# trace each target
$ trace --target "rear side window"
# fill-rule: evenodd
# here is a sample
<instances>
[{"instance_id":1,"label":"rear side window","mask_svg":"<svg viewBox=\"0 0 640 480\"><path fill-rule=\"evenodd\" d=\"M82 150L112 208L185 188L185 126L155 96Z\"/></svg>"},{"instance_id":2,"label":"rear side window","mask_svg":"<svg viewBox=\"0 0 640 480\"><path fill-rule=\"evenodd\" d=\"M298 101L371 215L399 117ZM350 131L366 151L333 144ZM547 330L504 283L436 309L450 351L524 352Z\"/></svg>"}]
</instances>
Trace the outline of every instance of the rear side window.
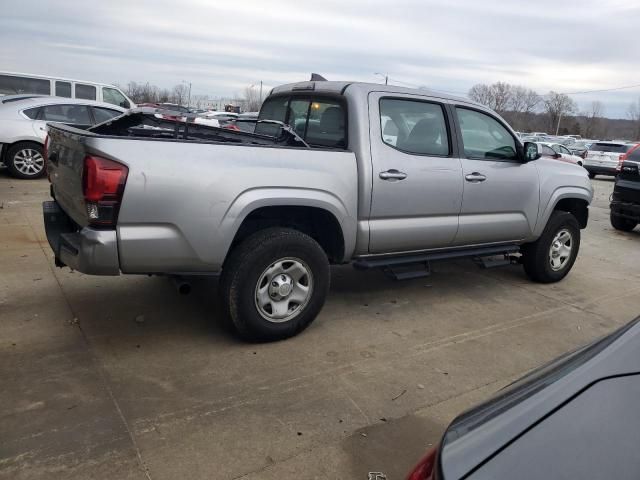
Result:
<instances>
[{"instance_id":1,"label":"rear side window","mask_svg":"<svg viewBox=\"0 0 640 480\"><path fill-rule=\"evenodd\" d=\"M96 100L96 87L91 85L80 84L76 83L75 86L75 98L81 99L92 100Z\"/></svg>"},{"instance_id":2,"label":"rear side window","mask_svg":"<svg viewBox=\"0 0 640 480\"><path fill-rule=\"evenodd\" d=\"M95 121L96 124L104 122L109 120L117 116L121 115L121 112L115 110L99 107L92 107L93 112Z\"/></svg>"},{"instance_id":3,"label":"rear side window","mask_svg":"<svg viewBox=\"0 0 640 480\"><path fill-rule=\"evenodd\" d=\"M119 106L125 108L130 108L130 104L121 92L113 88L103 87L102 89L104 102Z\"/></svg>"},{"instance_id":4,"label":"rear side window","mask_svg":"<svg viewBox=\"0 0 640 480\"><path fill-rule=\"evenodd\" d=\"M617 153L623 153L628 152L629 146L622 144L615 144L609 143L599 142L591 145L589 149L591 151L597 151Z\"/></svg>"},{"instance_id":5,"label":"rear side window","mask_svg":"<svg viewBox=\"0 0 640 480\"><path fill-rule=\"evenodd\" d=\"M464 108L457 107L456 110L461 130L464 147L464 151L467 158L474 159L501 160L512 160L517 158L516 144L514 138L502 124L492 117L484 113Z\"/></svg>"},{"instance_id":6,"label":"rear side window","mask_svg":"<svg viewBox=\"0 0 640 480\"><path fill-rule=\"evenodd\" d=\"M32 108L24 110L23 113L25 115L29 118L32 119L36 119L36 118L38 115L40 108L41 107L34 107L36 108Z\"/></svg>"},{"instance_id":7,"label":"rear side window","mask_svg":"<svg viewBox=\"0 0 640 480\"><path fill-rule=\"evenodd\" d=\"M67 82L57 81L55 83L55 95L60 97L71 98L71 83Z\"/></svg>"},{"instance_id":8,"label":"rear side window","mask_svg":"<svg viewBox=\"0 0 640 480\"><path fill-rule=\"evenodd\" d=\"M443 156L449 155L450 149L444 113L441 105L419 101L383 98L380 102L380 118L383 142L402 151L413 154Z\"/></svg>"},{"instance_id":9,"label":"rear side window","mask_svg":"<svg viewBox=\"0 0 640 480\"><path fill-rule=\"evenodd\" d=\"M9 95L27 93L49 95L51 94L51 85L49 80L25 77L5 75L0 75L0 94Z\"/></svg>"},{"instance_id":10,"label":"rear side window","mask_svg":"<svg viewBox=\"0 0 640 480\"><path fill-rule=\"evenodd\" d=\"M89 125L92 123L89 115L88 107L81 105L51 105L42 107L38 120L42 120L56 122L81 125Z\"/></svg>"},{"instance_id":11,"label":"rear side window","mask_svg":"<svg viewBox=\"0 0 640 480\"><path fill-rule=\"evenodd\" d=\"M312 146L346 149L346 113L341 103L333 99L301 97L275 97L266 101L261 109L258 120L274 120L286 123L294 129L297 134ZM256 124L255 133L270 135L278 135L280 126L261 123Z\"/></svg>"}]
</instances>

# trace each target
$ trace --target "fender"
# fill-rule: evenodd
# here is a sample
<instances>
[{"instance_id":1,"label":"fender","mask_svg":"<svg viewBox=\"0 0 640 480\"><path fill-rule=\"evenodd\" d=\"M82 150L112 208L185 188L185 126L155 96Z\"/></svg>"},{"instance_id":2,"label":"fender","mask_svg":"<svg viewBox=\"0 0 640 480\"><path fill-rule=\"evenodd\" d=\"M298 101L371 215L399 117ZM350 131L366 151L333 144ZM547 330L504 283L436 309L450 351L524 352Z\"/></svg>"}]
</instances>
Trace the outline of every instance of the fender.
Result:
<instances>
[{"instance_id":1,"label":"fender","mask_svg":"<svg viewBox=\"0 0 640 480\"><path fill-rule=\"evenodd\" d=\"M221 239L221 249L224 253L225 258L236 234L242 223L249 214L255 210L263 207L280 206L303 206L319 208L327 211L335 217L342 230L344 244L345 260L350 259L355 249L356 241L356 204L349 208L340 198L328 191L316 189L276 187L259 187L243 191L230 205L219 223L219 231L224 234Z\"/></svg>"},{"instance_id":2,"label":"fender","mask_svg":"<svg viewBox=\"0 0 640 480\"><path fill-rule=\"evenodd\" d=\"M583 200L590 204L592 200L593 194L591 189L587 187L575 186L560 186L555 189L551 195L546 205L540 205L538 220L534 232L535 238L538 238L542 233L552 213L559 201L568 198Z\"/></svg>"}]
</instances>

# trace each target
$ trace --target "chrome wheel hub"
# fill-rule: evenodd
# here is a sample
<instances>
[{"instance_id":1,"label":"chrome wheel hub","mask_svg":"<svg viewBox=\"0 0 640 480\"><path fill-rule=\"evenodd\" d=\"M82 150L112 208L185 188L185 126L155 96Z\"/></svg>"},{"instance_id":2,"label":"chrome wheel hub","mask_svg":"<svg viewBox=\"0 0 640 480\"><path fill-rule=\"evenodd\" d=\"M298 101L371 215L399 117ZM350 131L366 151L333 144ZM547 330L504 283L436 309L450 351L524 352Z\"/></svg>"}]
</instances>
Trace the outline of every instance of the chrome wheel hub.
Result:
<instances>
[{"instance_id":1,"label":"chrome wheel hub","mask_svg":"<svg viewBox=\"0 0 640 480\"><path fill-rule=\"evenodd\" d=\"M16 153L13 159L13 165L19 172L25 175L34 176L41 172L44 167L44 158L37 150L33 149L25 148Z\"/></svg>"},{"instance_id":2,"label":"chrome wheel hub","mask_svg":"<svg viewBox=\"0 0 640 480\"><path fill-rule=\"evenodd\" d=\"M566 265L570 258L573 246L573 238L570 232L566 229L561 229L555 236L551 244L549 252L549 260L552 271L559 271Z\"/></svg>"},{"instance_id":3,"label":"chrome wheel hub","mask_svg":"<svg viewBox=\"0 0 640 480\"><path fill-rule=\"evenodd\" d=\"M313 285L311 270L302 260L292 257L288 257L279 260L270 265L260 276L257 283L255 293L255 306L262 317L269 321L278 323L288 321L295 317L304 309L311 297Z\"/></svg>"}]
</instances>

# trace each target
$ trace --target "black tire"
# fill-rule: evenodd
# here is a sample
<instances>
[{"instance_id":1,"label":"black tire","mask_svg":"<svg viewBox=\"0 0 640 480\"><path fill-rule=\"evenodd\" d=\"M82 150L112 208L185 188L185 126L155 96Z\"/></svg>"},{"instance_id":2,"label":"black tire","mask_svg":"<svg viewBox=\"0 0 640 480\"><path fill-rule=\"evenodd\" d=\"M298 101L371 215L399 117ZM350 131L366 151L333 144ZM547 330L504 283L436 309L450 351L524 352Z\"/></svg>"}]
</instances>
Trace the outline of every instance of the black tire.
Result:
<instances>
[{"instance_id":1,"label":"black tire","mask_svg":"<svg viewBox=\"0 0 640 480\"><path fill-rule=\"evenodd\" d=\"M636 227L638 223L632 220L622 217L615 215L611 212L610 217L611 226L617 230L628 232L632 231Z\"/></svg>"},{"instance_id":2,"label":"black tire","mask_svg":"<svg viewBox=\"0 0 640 480\"><path fill-rule=\"evenodd\" d=\"M541 283L551 283L559 281L567 275L573 266L579 250L580 242L580 230L578 222L572 214L561 211L554 211L549 219L543 232L538 241L522 246L523 266L526 273L531 280ZM550 252L555 236L563 230L569 231L570 235L571 249L566 261L558 270L554 270L551 263Z\"/></svg>"},{"instance_id":3,"label":"black tire","mask_svg":"<svg viewBox=\"0 0 640 480\"><path fill-rule=\"evenodd\" d=\"M244 339L250 341L271 341L284 339L296 335L306 328L316 317L322 308L329 290L330 278L330 270L327 255L316 241L309 236L296 230L284 228L269 228L253 234L234 249L224 264L220 282L220 291L227 314L236 332ZM312 286L307 300L300 309L291 319L277 322L266 319L260 311L256 299L259 279L264 280L266 271L284 259L298 259L309 269Z\"/></svg>"},{"instance_id":4,"label":"black tire","mask_svg":"<svg viewBox=\"0 0 640 480\"><path fill-rule=\"evenodd\" d=\"M46 173L46 165L44 159L43 146L34 142L19 142L9 148L4 158L4 162L9 172L13 177L21 179L33 179L41 177ZM38 154L42 163L37 165L33 162L34 167L29 166L21 162L21 160L33 158L35 163ZM25 155L25 152L35 152L37 155Z\"/></svg>"},{"instance_id":5,"label":"black tire","mask_svg":"<svg viewBox=\"0 0 640 480\"><path fill-rule=\"evenodd\" d=\"M590 179L594 179L596 177L596 173L590 172L589 171L588 175Z\"/></svg>"}]
</instances>

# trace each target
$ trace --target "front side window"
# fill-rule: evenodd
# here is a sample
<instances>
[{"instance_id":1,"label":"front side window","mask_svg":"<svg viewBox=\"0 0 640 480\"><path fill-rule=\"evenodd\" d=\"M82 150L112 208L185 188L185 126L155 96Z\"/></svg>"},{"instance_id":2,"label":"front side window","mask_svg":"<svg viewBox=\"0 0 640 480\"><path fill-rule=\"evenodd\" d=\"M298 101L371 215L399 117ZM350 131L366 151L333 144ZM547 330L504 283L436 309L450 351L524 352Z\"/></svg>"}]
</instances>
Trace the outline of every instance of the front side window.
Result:
<instances>
[{"instance_id":1,"label":"front side window","mask_svg":"<svg viewBox=\"0 0 640 480\"><path fill-rule=\"evenodd\" d=\"M75 86L75 98L81 99L92 100L96 100L96 87L91 85L80 84L76 83Z\"/></svg>"},{"instance_id":2,"label":"front side window","mask_svg":"<svg viewBox=\"0 0 640 480\"><path fill-rule=\"evenodd\" d=\"M437 104L411 100L383 98L380 102L380 118L383 142L391 146L408 153L424 155L445 156L450 154L450 149L443 107Z\"/></svg>"},{"instance_id":3,"label":"front side window","mask_svg":"<svg viewBox=\"0 0 640 480\"><path fill-rule=\"evenodd\" d=\"M285 123L292 127L297 134L312 146L336 148L346 148L346 113L341 103L331 99L302 97L274 97L264 102L257 120L273 120ZM280 126L262 123L256 125L255 133L274 136L279 134Z\"/></svg>"},{"instance_id":4,"label":"front side window","mask_svg":"<svg viewBox=\"0 0 640 480\"><path fill-rule=\"evenodd\" d=\"M464 108L456 107L456 111L458 118L462 135L465 157L472 159L503 160L516 160L517 154L515 139L501 123L489 115L477 111Z\"/></svg>"},{"instance_id":5,"label":"front side window","mask_svg":"<svg viewBox=\"0 0 640 480\"><path fill-rule=\"evenodd\" d=\"M71 98L71 83L67 82L60 81L56 81L55 84L55 95L60 97Z\"/></svg>"},{"instance_id":6,"label":"front side window","mask_svg":"<svg viewBox=\"0 0 640 480\"><path fill-rule=\"evenodd\" d=\"M118 90L113 88L103 87L102 89L104 102L119 106L125 108L130 108L130 104L123 94Z\"/></svg>"},{"instance_id":7,"label":"front side window","mask_svg":"<svg viewBox=\"0 0 640 480\"><path fill-rule=\"evenodd\" d=\"M25 93L30 94L34 94L51 95L51 85L50 80L34 78L6 75L0 75L0 94L8 95Z\"/></svg>"},{"instance_id":8,"label":"front side window","mask_svg":"<svg viewBox=\"0 0 640 480\"><path fill-rule=\"evenodd\" d=\"M81 125L90 125L91 123L88 107L81 105L64 105L50 105L42 107L38 120L40 120L72 124Z\"/></svg>"}]
</instances>

